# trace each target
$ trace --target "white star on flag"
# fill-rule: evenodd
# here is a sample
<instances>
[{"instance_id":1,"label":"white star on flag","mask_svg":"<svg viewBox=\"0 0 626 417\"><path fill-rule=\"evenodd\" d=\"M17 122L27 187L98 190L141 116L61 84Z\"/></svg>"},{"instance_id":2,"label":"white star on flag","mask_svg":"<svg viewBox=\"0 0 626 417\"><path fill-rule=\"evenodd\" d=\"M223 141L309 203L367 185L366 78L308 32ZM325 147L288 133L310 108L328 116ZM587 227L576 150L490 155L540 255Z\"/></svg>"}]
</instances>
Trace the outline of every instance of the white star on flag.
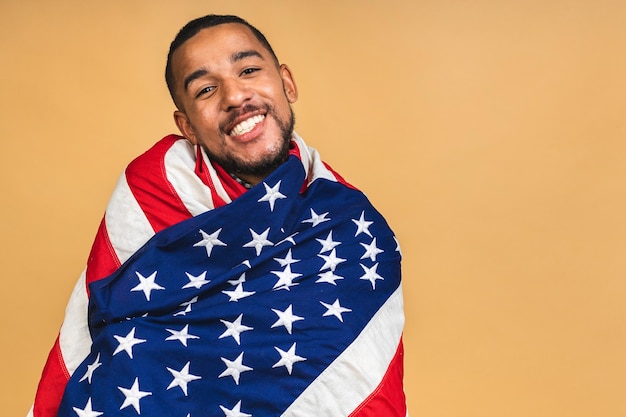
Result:
<instances>
[{"instance_id":1,"label":"white star on flag","mask_svg":"<svg viewBox=\"0 0 626 417\"><path fill-rule=\"evenodd\" d=\"M293 259L291 249L289 249L287 255L283 258L272 258L279 263L281 267L285 267L294 263L300 262L301 261L297 259Z\"/></svg>"},{"instance_id":2,"label":"white star on flag","mask_svg":"<svg viewBox=\"0 0 626 417\"><path fill-rule=\"evenodd\" d=\"M267 193L257 202L262 202L267 201L270 206L270 211L273 211L275 202L277 199L281 199L288 198L279 191L281 181L279 180L274 187L270 187L264 182L263 184Z\"/></svg>"},{"instance_id":3,"label":"white star on flag","mask_svg":"<svg viewBox=\"0 0 626 417\"><path fill-rule=\"evenodd\" d=\"M96 369L102 365L103 364L99 361L100 359L100 354L99 352L96 358L92 364L88 365L87 370L83 377L78 381L81 382L87 379L89 384L91 384L93 374Z\"/></svg>"},{"instance_id":4,"label":"white star on flag","mask_svg":"<svg viewBox=\"0 0 626 417\"><path fill-rule=\"evenodd\" d=\"M198 296L194 297L190 300L181 304L180 307L184 307L184 310L181 311L174 314L174 316L178 316L180 315L184 316L191 311L192 307L193 304L198 301Z\"/></svg>"},{"instance_id":5,"label":"white star on flag","mask_svg":"<svg viewBox=\"0 0 626 417\"><path fill-rule=\"evenodd\" d=\"M138 378L135 378L133 385L129 389L120 387L118 385L118 389L125 395L125 399L120 409L121 410L131 405L132 405L138 414L140 414L140 407L139 403L141 398L152 395L152 392L146 392L140 391Z\"/></svg>"},{"instance_id":6,"label":"white star on flag","mask_svg":"<svg viewBox=\"0 0 626 417\"><path fill-rule=\"evenodd\" d=\"M115 339L120 343L114 352L113 356L122 351L126 351L130 358L133 359L133 352L132 350L135 345L140 344L146 342L146 340L142 339L135 338L135 327L133 327L131 331L124 337L119 336L114 334Z\"/></svg>"},{"instance_id":7,"label":"white star on flag","mask_svg":"<svg viewBox=\"0 0 626 417\"><path fill-rule=\"evenodd\" d=\"M276 309L271 309L278 316L278 320L270 327L273 328L280 326L284 326L288 333L292 335L292 329L294 321L304 320L304 318L293 314L292 309L292 305L290 304L285 311L281 311Z\"/></svg>"},{"instance_id":8,"label":"white star on flag","mask_svg":"<svg viewBox=\"0 0 626 417\"><path fill-rule=\"evenodd\" d=\"M364 265L360 264L362 268L364 271L364 275L360 277L360 279L365 280L367 280L371 282L373 288L371 289L375 290L375 286L376 280L383 280L384 278L377 273L378 262L372 268L368 268Z\"/></svg>"},{"instance_id":9,"label":"white star on flag","mask_svg":"<svg viewBox=\"0 0 626 417\"><path fill-rule=\"evenodd\" d=\"M374 222L365 220L364 215L364 211L362 211L362 212L359 219L358 220L352 219L352 220L357 226L357 230L355 234L355 237L362 233L364 233L371 237L373 237L370 231L369 232L369 228L373 223Z\"/></svg>"},{"instance_id":10,"label":"white star on flag","mask_svg":"<svg viewBox=\"0 0 626 417\"><path fill-rule=\"evenodd\" d=\"M291 375L293 368L294 363L306 360L306 358L295 355L296 343L295 341L291 347L290 347L288 351L284 351L276 346L274 347L280 355L281 359L277 363L272 366L274 368L282 366L285 366L289 374Z\"/></svg>"},{"instance_id":11,"label":"white star on flag","mask_svg":"<svg viewBox=\"0 0 626 417\"><path fill-rule=\"evenodd\" d=\"M284 289L289 290L289 288L293 286L298 285L298 283L293 283L294 279L303 275L298 273L293 273L291 270L291 265L287 265L283 271L269 271L277 276L278 276L278 280L273 287L273 289Z\"/></svg>"},{"instance_id":12,"label":"white star on flag","mask_svg":"<svg viewBox=\"0 0 626 417\"><path fill-rule=\"evenodd\" d=\"M151 291L154 290L165 290L165 288L157 284L155 280L157 273L155 270L150 276L146 277L136 271L135 273L139 279L140 283L129 291L143 291L147 301L150 301Z\"/></svg>"},{"instance_id":13,"label":"white star on flag","mask_svg":"<svg viewBox=\"0 0 626 417\"><path fill-rule=\"evenodd\" d=\"M236 302L241 299L255 294L254 290L253 292L244 291L243 287L243 283L239 283L235 289L236 290L226 290L222 291L222 293L229 296L229 302Z\"/></svg>"},{"instance_id":14,"label":"white star on flag","mask_svg":"<svg viewBox=\"0 0 626 417\"><path fill-rule=\"evenodd\" d=\"M240 407L241 409L241 401L240 401L232 408L234 409L229 409L221 405L220 406L225 415L225 417L252 417L252 415L241 412Z\"/></svg>"},{"instance_id":15,"label":"white star on flag","mask_svg":"<svg viewBox=\"0 0 626 417\"><path fill-rule=\"evenodd\" d=\"M325 306L328 310L322 315L325 316L332 316L330 315L337 317L342 323L343 321L342 314L347 312L351 312L353 310L346 308L342 307L338 299L336 299L336 301L332 304L328 304L320 301L321 304Z\"/></svg>"},{"instance_id":16,"label":"white star on flag","mask_svg":"<svg viewBox=\"0 0 626 417\"><path fill-rule=\"evenodd\" d=\"M239 385L240 373L252 370L254 369L242 364L243 358L243 351L233 362L223 357L220 358L228 368L217 377L232 376L236 384Z\"/></svg>"},{"instance_id":17,"label":"white star on flag","mask_svg":"<svg viewBox=\"0 0 626 417\"><path fill-rule=\"evenodd\" d=\"M316 239L322 246L322 247L319 252L320 254L326 252L330 251L340 244L342 243L340 242L334 241L332 237L332 229L327 236L326 239Z\"/></svg>"},{"instance_id":18,"label":"white star on flag","mask_svg":"<svg viewBox=\"0 0 626 417\"><path fill-rule=\"evenodd\" d=\"M384 250L379 249L376 245L376 238L373 238L372 242L368 245L364 243L359 243L364 247L365 251L365 252L360 259L365 259L369 257L372 261L376 261L376 259L377 255L384 252Z\"/></svg>"},{"instance_id":19,"label":"white star on flag","mask_svg":"<svg viewBox=\"0 0 626 417\"><path fill-rule=\"evenodd\" d=\"M84 409L80 409L76 407L73 407L74 413L75 411L78 416L79 417L97 417L103 414L102 412L95 411L92 409L91 398L88 398L87 404L86 405Z\"/></svg>"},{"instance_id":20,"label":"white star on flag","mask_svg":"<svg viewBox=\"0 0 626 417\"><path fill-rule=\"evenodd\" d=\"M294 237L299 234L296 232L292 234L278 242L276 245L277 246L285 242L288 242L294 245L296 244L295 241Z\"/></svg>"},{"instance_id":21,"label":"white star on flag","mask_svg":"<svg viewBox=\"0 0 626 417\"><path fill-rule=\"evenodd\" d=\"M199 230L202 236L202 241L198 242L193 245L195 247L200 247L204 246L207 252L207 256L210 257L212 250L214 246L227 246L226 244L218 239L219 234L220 234L222 230L221 228L211 234L208 234L202 230Z\"/></svg>"},{"instance_id":22,"label":"white star on flag","mask_svg":"<svg viewBox=\"0 0 626 417\"><path fill-rule=\"evenodd\" d=\"M192 381L201 379L201 377L189 373L190 362L187 362L183 368L179 371L177 371L168 367L167 370L171 373L174 378L170 384L167 388L168 390L174 387L179 386L183 392L186 397L188 395L188 391L187 387L188 383Z\"/></svg>"},{"instance_id":23,"label":"white star on flag","mask_svg":"<svg viewBox=\"0 0 626 417\"><path fill-rule=\"evenodd\" d=\"M210 283L210 282L211 281L206 279L206 271L199 274L201 275L195 276L186 272L185 273L190 281L190 282L183 286L182 289L190 288L194 288L199 289L204 285Z\"/></svg>"},{"instance_id":24,"label":"white star on flag","mask_svg":"<svg viewBox=\"0 0 626 417\"><path fill-rule=\"evenodd\" d=\"M336 275L335 274L332 270L328 270L330 271L326 271L319 274L318 275L320 278L315 282L318 283L328 283L333 285L337 285L335 281L342 279L344 279L344 277Z\"/></svg>"},{"instance_id":25,"label":"white star on flag","mask_svg":"<svg viewBox=\"0 0 626 417\"><path fill-rule=\"evenodd\" d=\"M252 330L254 328L246 326L241 323L242 322L243 314L240 314L236 320L232 322L229 322L225 320L219 320L228 328L218 338L220 339L231 335L238 345L240 345L240 334L245 331Z\"/></svg>"},{"instance_id":26,"label":"white star on flag","mask_svg":"<svg viewBox=\"0 0 626 417\"><path fill-rule=\"evenodd\" d=\"M330 218L326 218L326 216L330 213L326 212L322 214L318 215L313 209L310 209L311 214L311 218L309 219L303 220L302 224L303 223L311 223L313 228L314 227L323 222L331 220Z\"/></svg>"},{"instance_id":27,"label":"white star on flag","mask_svg":"<svg viewBox=\"0 0 626 417\"><path fill-rule=\"evenodd\" d=\"M336 253L336 249L333 249L330 255L324 255L318 254L318 256L325 260L325 261L324 265L320 268L320 272L326 269L329 269L334 272L337 266L341 263L347 260L342 258L337 257Z\"/></svg>"},{"instance_id":28,"label":"white star on flag","mask_svg":"<svg viewBox=\"0 0 626 417\"><path fill-rule=\"evenodd\" d=\"M188 329L189 325L185 325L185 327L179 331L171 329L165 329L172 334L164 340L168 341L173 340L179 340L187 348L187 339L199 339L199 337L188 333Z\"/></svg>"},{"instance_id":29,"label":"white star on flag","mask_svg":"<svg viewBox=\"0 0 626 417\"><path fill-rule=\"evenodd\" d=\"M273 243L267 239L270 228L268 227L265 231L258 235L254 230L250 229L249 230L252 236L252 240L244 245L244 247L254 247L256 251L256 256L260 255L261 251L264 246L273 246Z\"/></svg>"},{"instance_id":30,"label":"white star on flag","mask_svg":"<svg viewBox=\"0 0 626 417\"><path fill-rule=\"evenodd\" d=\"M402 253L399 241L397 238L397 237L394 236L393 238L396 243L396 250L402 257Z\"/></svg>"},{"instance_id":31,"label":"white star on flag","mask_svg":"<svg viewBox=\"0 0 626 417\"><path fill-rule=\"evenodd\" d=\"M227 282L231 285L236 286L245 282L246 282L245 276L245 272L240 275L240 277L236 280L228 280Z\"/></svg>"}]
</instances>

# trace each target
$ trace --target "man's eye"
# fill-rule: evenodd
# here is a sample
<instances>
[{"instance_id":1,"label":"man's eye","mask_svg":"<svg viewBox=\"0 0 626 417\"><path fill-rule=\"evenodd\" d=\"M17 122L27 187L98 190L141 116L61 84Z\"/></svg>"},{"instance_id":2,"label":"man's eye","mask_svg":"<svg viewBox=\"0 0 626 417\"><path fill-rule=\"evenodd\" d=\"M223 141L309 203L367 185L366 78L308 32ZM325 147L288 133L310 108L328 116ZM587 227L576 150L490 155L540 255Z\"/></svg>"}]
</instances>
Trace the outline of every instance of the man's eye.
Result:
<instances>
[{"instance_id":1,"label":"man's eye","mask_svg":"<svg viewBox=\"0 0 626 417\"><path fill-rule=\"evenodd\" d=\"M260 70L259 68L247 68L242 71L242 75L248 75Z\"/></svg>"},{"instance_id":2,"label":"man's eye","mask_svg":"<svg viewBox=\"0 0 626 417\"><path fill-rule=\"evenodd\" d=\"M203 95L207 94L211 92L215 89L215 86L208 86L203 88L197 93L196 97L199 97Z\"/></svg>"}]
</instances>

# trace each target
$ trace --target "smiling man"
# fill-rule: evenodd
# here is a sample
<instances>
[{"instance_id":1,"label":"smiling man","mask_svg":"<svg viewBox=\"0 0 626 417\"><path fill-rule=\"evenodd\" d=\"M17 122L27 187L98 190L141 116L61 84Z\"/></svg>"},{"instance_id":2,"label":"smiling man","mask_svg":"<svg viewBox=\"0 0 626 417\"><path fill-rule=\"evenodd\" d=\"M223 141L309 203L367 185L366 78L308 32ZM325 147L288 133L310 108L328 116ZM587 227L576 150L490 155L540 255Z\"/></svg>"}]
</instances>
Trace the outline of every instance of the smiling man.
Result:
<instances>
[{"instance_id":1,"label":"smiling man","mask_svg":"<svg viewBox=\"0 0 626 417\"><path fill-rule=\"evenodd\" d=\"M260 41L247 26L240 23L225 23L200 30L171 52L166 74L170 91L178 109L174 114L176 123L183 135L195 145L201 145L212 160L219 164L229 172L252 184L256 184L286 159L294 124L293 112L290 106L298 97L296 85L288 66L279 64L273 52ZM198 21L198 26L192 25L182 32L186 38L202 26Z\"/></svg>"},{"instance_id":2,"label":"smiling man","mask_svg":"<svg viewBox=\"0 0 626 417\"><path fill-rule=\"evenodd\" d=\"M182 136L168 135L128 165L115 190L98 231L86 267L69 302L61 331L48 359L30 416L168 415L193 416L405 416L402 333L404 322L399 245L391 228L362 193L345 182L295 132L292 105L299 97L291 69L280 63L264 35L240 17L209 15L187 23L171 44L166 67L166 81L176 108L173 116Z\"/></svg>"}]
</instances>

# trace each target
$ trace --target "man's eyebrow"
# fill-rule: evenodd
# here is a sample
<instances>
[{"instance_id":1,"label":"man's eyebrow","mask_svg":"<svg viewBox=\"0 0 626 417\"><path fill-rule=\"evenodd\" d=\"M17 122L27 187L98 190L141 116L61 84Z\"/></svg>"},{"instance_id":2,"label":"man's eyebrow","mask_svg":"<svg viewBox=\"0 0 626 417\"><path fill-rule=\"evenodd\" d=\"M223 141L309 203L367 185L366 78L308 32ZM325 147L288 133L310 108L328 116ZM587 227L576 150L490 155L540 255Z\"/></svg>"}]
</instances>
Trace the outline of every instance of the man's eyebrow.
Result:
<instances>
[{"instance_id":1,"label":"man's eyebrow","mask_svg":"<svg viewBox=\"0 0 626 417\"><path fill-rule=\"evenodd\" d=\"M184 79L184 88L185 92L187 90L190 83L199 78L203 76L208 74L209 72L207 69L201 68L193 72Z\"/></svg>"},{"instance_id":2,"label":"man's eyebrow","mask_svg":"<svg viewBox=\"0 0 626 417\"><path fill-rule=\"evenodd\" d=\"M248 57L257 57L261 59L265 59L264 58L261 53L255 50L244 50L246 51L241 51L233 53L230 58L231 62L236 62Z\"/></svg>"},{"instance_id":3,"label":"man's eyebrow","mask_svg":"<svg viewBox=\"0 0 626 417\"><path fill-rule=\"evenodd\" d=\"M230 58L231 62L236 62L244 59L250 57L255 57L259 58L263 60L264 58L261 53L255 50L246 50L233 53ZM206 68L201 68L188 75L184 80L184 90L186 91L190 83L199 78L208 74L209 72Z\"/></svg>"}]
</instances>

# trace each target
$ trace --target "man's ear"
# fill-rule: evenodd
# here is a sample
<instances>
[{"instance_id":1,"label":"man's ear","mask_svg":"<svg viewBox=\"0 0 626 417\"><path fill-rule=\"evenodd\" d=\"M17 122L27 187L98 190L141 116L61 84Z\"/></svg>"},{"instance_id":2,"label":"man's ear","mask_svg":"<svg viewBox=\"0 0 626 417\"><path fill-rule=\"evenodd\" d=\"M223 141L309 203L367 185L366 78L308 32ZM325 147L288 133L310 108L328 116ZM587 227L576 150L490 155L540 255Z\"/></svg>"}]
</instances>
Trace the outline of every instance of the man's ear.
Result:
<instances>
[{"instance_id":1,"label":"man's ear","mask_svg":"<svg viewBox=\"0 0 626 417\"><path fill-rule=\"evenodd\" d=\"M296 83L291 71L287 65L283 64L280 67L280 73L283 83L284 91L289 103L295 103L298 98L298 92Z\"/></svg>"},{"instance_id":2,"label":"man's ear","mask_svg":"<svg viewBox=\"0 0 626 417\"><path fill-rule=\"evenodd\" d=\"M186 114L178 110L176 110L173 115L176 124L178 128L182 135L194 145L198 144L197 138L194 130Z\"/></svg>"}]
</instances>

